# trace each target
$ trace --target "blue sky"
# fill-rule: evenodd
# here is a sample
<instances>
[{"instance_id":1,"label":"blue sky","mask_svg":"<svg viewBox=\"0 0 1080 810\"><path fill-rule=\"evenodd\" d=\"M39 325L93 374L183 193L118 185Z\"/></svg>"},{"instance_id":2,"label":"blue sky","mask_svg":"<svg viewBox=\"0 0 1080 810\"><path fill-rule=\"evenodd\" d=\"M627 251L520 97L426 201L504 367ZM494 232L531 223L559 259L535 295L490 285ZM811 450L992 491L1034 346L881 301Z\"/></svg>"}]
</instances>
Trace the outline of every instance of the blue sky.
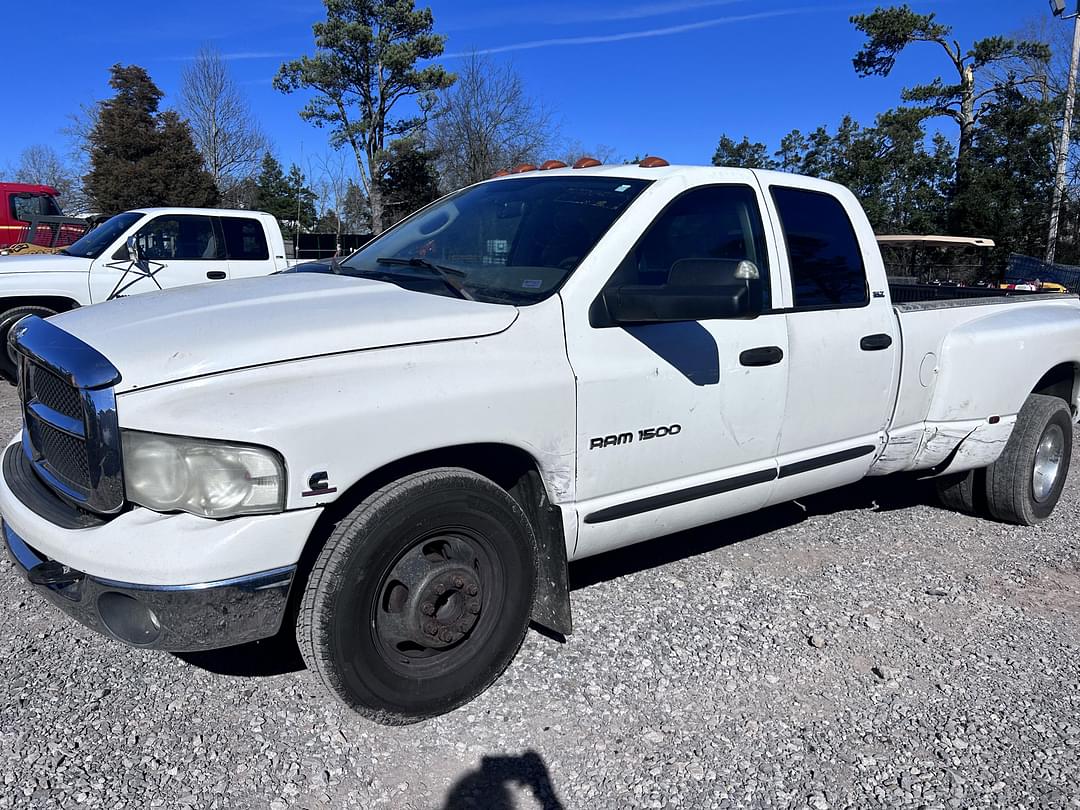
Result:
<instances>
[{"instance_id":1,"label":"blue sky","mask_svg":"<svg viewBox=\"0 0 1080 810\"><path fill-rule=\"evenodd\" d=\"M448 35L446 66L452 70L459 54L475 49L512 61L531 92L555 112L563 137L588 147L604 143L621 156L653 153L681 163L708 163L720 134L747 135L773 145L789 129L833 125L846 113L868 124L876 113L899 103L899 88L946 71L945 55L934 45L915 46L903 55L891 77L858 79L850 62L861 38L847 20L852 14L871 10L878 3L778 0L596 0L588 4L557 0L510 4L493 0L431 0L437 30ZM5 10L6 30L23 32L5 39L6 65L26 68L7 73L9 91L0 129L0 167L15 162L21 149L38 142L65 149L66 115L81 103L108 96L108 67L115 62L143 64L166 94L165 106L176 101L182 67L203 42L212 42L226 55L261 124L285 163L327 151L325 134L298 119L303 99L274 92L270 82L281 62L312 49L311 24L323 15L319 0L235 0L228 2L145 3L114 0L100 3L62 2L46 26L39 6L16 2ZM917 11L935 11L965 45L982 36L1017 31L1027 20L1050 15L1046 0L938 0L910 3ZM43 29L41 40L28 34Z\"/></svg>"}]
</instances>

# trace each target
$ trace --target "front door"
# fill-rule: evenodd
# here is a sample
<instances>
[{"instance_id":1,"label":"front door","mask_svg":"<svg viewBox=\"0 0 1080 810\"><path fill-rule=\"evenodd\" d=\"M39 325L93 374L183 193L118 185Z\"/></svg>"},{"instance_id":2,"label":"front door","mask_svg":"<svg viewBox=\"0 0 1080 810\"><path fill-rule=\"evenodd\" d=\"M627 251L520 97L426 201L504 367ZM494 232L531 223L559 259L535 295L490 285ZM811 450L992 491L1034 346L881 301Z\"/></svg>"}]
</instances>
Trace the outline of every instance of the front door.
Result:
<instances>
[{"instance_id":1,"label":"front door","mask_svg":"<svg viewBox=\"0 0 1080 810\"><path fill-rule=\"evenodd\" d=\"M115 298L163 289L228 278L228 266L223 240L212 217L186 214L164 214L150 219L135 234L144 261L138 262L129 257L126 244L110 255L97 258L91 270L90 285L91 301L95 303Z\"/></svg>"},{"instance_id":2,"label":"front door","mask_svg":"<svg viewBox=\"0 0 1080 810\"><path fill-rule=\"evenodd\" d=\"M787 337L784 317L752 317L626 326L606 322L602 305L595 302L589 314L566 311L568 356L577 378L578 405L576 498L580 515L576 558L752 510L766 503L776 478L776 457L787 387ZM759 306L767 307L775 277L776 257L764 234L759 190L749 182L697 187L684 192L662 210L609 280L606 289L630 285L660 288L668 284L686 289L731 283L741 262L752 262L760 277L753 290Z\"/></svg>"}]
</instances>

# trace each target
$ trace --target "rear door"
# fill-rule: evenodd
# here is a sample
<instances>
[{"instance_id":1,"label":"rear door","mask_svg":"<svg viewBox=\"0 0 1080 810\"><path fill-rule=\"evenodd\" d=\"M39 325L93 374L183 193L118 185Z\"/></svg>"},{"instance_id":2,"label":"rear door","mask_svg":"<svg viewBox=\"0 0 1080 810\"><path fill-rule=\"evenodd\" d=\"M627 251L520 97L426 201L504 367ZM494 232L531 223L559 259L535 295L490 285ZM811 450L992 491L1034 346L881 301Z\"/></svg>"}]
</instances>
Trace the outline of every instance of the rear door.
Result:
<instances>
[{"instance_id":1,"label":"rear door","mask_svg":"<svg viewBox=\"0 0 1080 810\"><path fill-rule=\"evenodd\" d=\"M266 275L279 269L272 258L263 222L256 218L232 216L223 216L219 218L227 252L230 278L237 278Z\"/></svg>"},{"instance_id":2,"label":"rear door","mask_svg":"<svg viewBox=\"0 0 1080 810\"><path fill-rule=\"evenodd\" d=\"M790 279L792 299L784 311L789 343L788 392L778 454L780 480L770 499L776 503L857 480L865 475L882 445L895 400L900 351L898 325L884 288L884 271L877 251L862 252L860 244L874 244L874 234L854 197L845 190L792 177L791 183L771 184L768 189L776 215L774 226L783 247L781 260Z\"/></svg>"},{"instance_id":3,"label":"rear door","mask_svg":"<svg viewBox=\"0 0 1080 810\"><path fill-rule=\"evenodd\" d=\"M96 260L91 270L91 299L94 303L140 293L228 278L228 263L222 238L212 216L185 214L162 214L147 221L134 235L145 258L144 262L135 262L129 257L126 243L109 255L104 255Z\"/></svg>"}]
</instances>

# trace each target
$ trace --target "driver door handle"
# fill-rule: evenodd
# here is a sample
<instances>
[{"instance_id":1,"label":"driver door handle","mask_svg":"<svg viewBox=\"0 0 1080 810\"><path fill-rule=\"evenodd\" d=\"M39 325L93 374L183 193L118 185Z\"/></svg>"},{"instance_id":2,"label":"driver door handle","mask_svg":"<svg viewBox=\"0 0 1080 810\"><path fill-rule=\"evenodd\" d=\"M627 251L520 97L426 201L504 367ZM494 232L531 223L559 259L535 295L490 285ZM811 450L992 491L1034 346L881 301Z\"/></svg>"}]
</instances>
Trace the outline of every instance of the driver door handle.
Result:
<instances>
[{"instance_id":1,"label":"driver door handle","mask_svg":"<svg viewBox=\"0 0 1080 810\"><path fill-rule=\"evenodd\" d=\"M740 365L748 367L763 367L778 364L783 360L784 354L782 348L775 346L767 346L749 349L742 352L739 357Z\"/></svg>"},{"instance_id":2,"label":"driver door handle","mask_svg":"<svg viewBox=\"0 0 1080 810\"><path fill-rule=\"evenodd\" d=\"M206 276L207 278L213 280L221 280L226 278L226 272L217 270L207 271Z\"/></svg>"}]
</instances>

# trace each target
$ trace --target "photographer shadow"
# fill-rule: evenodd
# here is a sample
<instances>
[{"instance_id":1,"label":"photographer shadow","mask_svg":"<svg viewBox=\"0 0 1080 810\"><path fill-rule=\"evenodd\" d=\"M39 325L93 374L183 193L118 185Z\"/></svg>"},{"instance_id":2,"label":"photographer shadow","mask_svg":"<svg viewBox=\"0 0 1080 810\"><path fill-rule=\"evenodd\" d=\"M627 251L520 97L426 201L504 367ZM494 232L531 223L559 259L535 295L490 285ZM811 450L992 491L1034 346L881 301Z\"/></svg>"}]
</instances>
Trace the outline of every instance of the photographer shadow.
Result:
<instances>
[{"instance_id":1,"label":"photographer shadow","mask_svg":"<svg viewBox=\"0 0 1080 810\"><path fill-rule=\"evenodd\" d=\"M519 806L510 790L512 786L528 787L541 810L565 810L555 791L546 765L540 755L530 750L519 756L484 756L479 767L463 776L451 787L442 810L512 810Z\"/></svg>"}]
</instances>

